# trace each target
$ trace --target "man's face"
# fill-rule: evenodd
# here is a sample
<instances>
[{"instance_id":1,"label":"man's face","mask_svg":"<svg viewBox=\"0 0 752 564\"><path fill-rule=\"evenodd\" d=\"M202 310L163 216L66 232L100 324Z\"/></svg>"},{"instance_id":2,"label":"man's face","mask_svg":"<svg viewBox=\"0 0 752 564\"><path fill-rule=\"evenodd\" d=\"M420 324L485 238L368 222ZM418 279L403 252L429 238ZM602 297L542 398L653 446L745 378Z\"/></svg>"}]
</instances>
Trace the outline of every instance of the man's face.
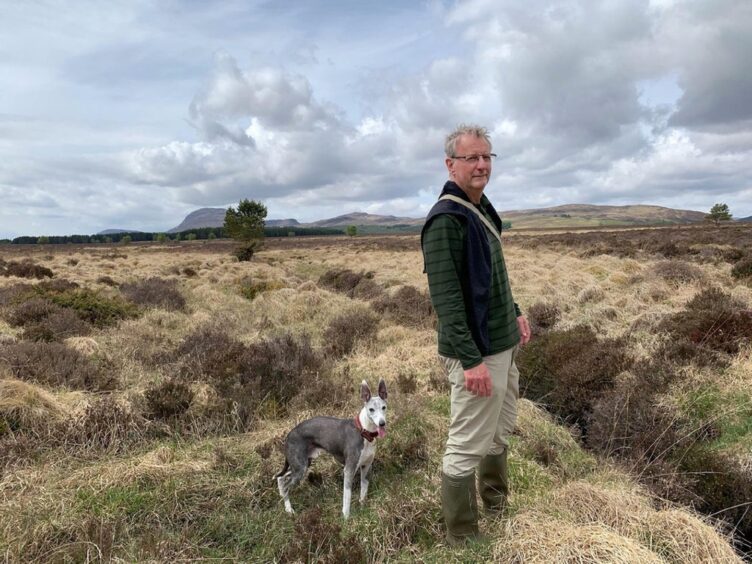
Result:
<instances>
[{"instance_id":1,"label":"man's face","mask_svg":"<svg viewBox=\"0 0 752 564\"><path fill-rule=\"evenodd\" d=\"M490 160L479 159L477 163L469 163L462 159L455 159L447 157L445 162L451 179L473 200L479 200L482 193L490 178L492 165ZM463 135L458 138L456 145L455 156L486 155L490 153L490 147L484 139L471 135Z\"/></svg>"}]
</instances>

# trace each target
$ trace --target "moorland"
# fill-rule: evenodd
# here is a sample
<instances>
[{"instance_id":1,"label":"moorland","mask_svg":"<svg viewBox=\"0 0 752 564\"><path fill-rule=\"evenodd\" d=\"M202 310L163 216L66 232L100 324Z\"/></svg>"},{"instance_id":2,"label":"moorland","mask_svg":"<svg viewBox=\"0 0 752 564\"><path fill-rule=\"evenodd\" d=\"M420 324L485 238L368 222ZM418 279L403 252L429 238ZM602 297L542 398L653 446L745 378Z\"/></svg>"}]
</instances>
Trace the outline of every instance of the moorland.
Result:
<instances>
[{"instance_id":1,"label":"moorland","mask_svg":"<svg viewBox=\"0 0 752 564\"><path fill-rule=\"evenodd\" d=\"M448 385L435 351L435 318L430 306L417 235L269 238L249 263L236 261L229 240L114 245L0 245L0 556L5 562L184 561L207 559L256 562L738 562L750 552L752 521L752 228L742 225L551 233L504 233L504 247L515 298L531 320L535 338L518 353L522 396L509 459L513 494L503 517L480 522L489 540L455 549L444 544L438 491L440 464L449 411ZM341 520L341 467L328 456L317 458L306 481L292 494L295 516L285 514L272 476L282 467L283 436L295 423L313 415L353 416L359 410L358 385L365 378L373 387L381 376L390 386L388 436L379 440L367 505L354 504L350 521Z\"/></svg>"}]
</instances>

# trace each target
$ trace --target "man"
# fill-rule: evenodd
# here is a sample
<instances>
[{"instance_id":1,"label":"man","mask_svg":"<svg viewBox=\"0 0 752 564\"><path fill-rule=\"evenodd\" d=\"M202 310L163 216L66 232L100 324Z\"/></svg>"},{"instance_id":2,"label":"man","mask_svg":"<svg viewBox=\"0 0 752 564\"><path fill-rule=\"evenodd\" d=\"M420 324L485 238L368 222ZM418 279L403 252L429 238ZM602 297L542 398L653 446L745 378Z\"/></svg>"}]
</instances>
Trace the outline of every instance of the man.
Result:
<instances>
[{"instance_id":1,"label":"man","mask_svg":"<svg viewBox=\"0 0 752 564\"><path fill-rule=\"evenodd\" d=\"M484 127L462 125L449 135L445 142L446 164L449 176L438 201L429 212L421 236L421 241L432 304L438 316L438 350L451 382L451 417L442 475L442 505L449 543L456 544L478 536L478 507L476 497L475 473L478 468L478 488L487 512L498 514L503 510L508 492L507 455L508 437L515 427L518 392L518 373L514 361L517 345L527 343L530 337L529 325L513 299L503 256L500 236L501 219L483 192L489 180L494 156L488 132Z\"/></svg>"}]
</instances>

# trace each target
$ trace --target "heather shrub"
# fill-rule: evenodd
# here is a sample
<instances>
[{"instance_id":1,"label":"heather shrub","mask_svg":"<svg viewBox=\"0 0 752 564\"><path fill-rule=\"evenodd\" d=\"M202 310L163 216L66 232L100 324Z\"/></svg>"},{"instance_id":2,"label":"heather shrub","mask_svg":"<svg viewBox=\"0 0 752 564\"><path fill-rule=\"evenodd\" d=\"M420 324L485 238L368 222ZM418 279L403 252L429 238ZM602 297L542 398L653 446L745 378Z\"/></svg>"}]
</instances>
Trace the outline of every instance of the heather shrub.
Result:
<instances>
[{"instance_id":1,"label":"heather shrub","mask_svg":"<svg viewBox=\"0 0 752 564\"><path fill-rule=\"evenodd\" d=\"M0 264L0 276L10 277L11 276L23 278L30 278L37 279L52 278L54 275L53 271L46 267L34 263L28 260L20 262L10 261Z\"/></svg>"},{"instance_id":2,"label":"heather shrub","mask_svg":"<svg viewBox=\"0 0 752 564\"><path fill-rule=\"evenodd\" d=\"M58 305L73 310L81 319L98 327L104 327L114 325L120 320L137 317L139 313L138 308L119 297L108 297L96 291L85 289L70 289L57 292L49 292L45 294L49 300Z\"/></svg>"},{"instance_id":3,"label":"heather shrub","mask_svg":"<svg viewBox=\"0 0 752 564\"><path fill-rule=\"evenodd\" d=\"M350 353L359 342L366 342L374 339L378 329L379 319L371 310L363 308L359 308L340 315L332 319L324 333L323 338L327 354L334 357L343 357Z\"/></svg>"},{"instance_id":4,"label":"heather shrub","mask_svg":"<svg viewBox=\"0 0 752 564\"><path fill-rule=\"evenodd\" d=\"M37 322L26 324L22 336L23 339L33 341L63 341L71 337L87 335L91 332L91 326L87 323L79 318L75 313L68 309L60 308L60 310L53 312L45 318Z\"/></svg>"},{"instance_id":5,"label":"heather shrub","mask_svg":"<svg viewBox=\"0 0 752 564\"><path fill-rule=\"evenodd\" d=\"M189 408L193 400L195 394L187 384L178 380L166 380L158 384L152 386L147 389L144 394L148 410L149 416L154 419L169 420L183 415Z\"/></svg>"},{"instance_id":6,"label":"heather shrub","mask_svg":"<svg viewBox=\"0 0 752 564\"><path fill-rule=\"evenodd\" d=\"M35 291L39 292L42 295L46 295L50 293L59 293L75 289L81 287L78 283L62 278L57 278L50 280L44 280L33 287Z\"/></svg>"},{"instance_id":7,"label":"heather shrub","mask_svg":"<svg viewBox=\"0 0 752 564\"><path fill-rule=\"evenodd\" d=\"M190 278L198 276L198 275L197 271L193 268L189 267L185 267L182 272L185 276Z\"/></svg>"},{"instance_id":8,"label":"heather shrub","mask_svg":"<svg viewBox=\"0 0 752 564\"><path fill-rule=\"evenodd\" d=\"M34 342L18 342L0 346L0 363L6 364L10 371L16 378L49 386L63 386L73 389L96 391L111 390L117 386L117 379L103 361L90 359L60 343Z\"/></svg>"},{"instance_id":9,"label":"heather shrub","mask_svg":"<svg viewBox=\"0 0 752 564\"><path fill-rule=\"evenodd\" d=\"M547 404L554 413L585 428L593 401L604 391L612 387L615 376L630 366L631 360L626 351L624 341L617 339L599 340L591 328L583 325L564 331L552 331L532 341L519 351L516 362L520 370L520 389L523 396L535 401Z\"/></svg>"},{"instance_id":10,"label":"heather shrub","mask_svg":"<svg viewBox=\"0 0 752 564\"><path fill-rule=\"evenodd\" d=\"M111 287L117 286L117 284L110 276L104 275L103 276L99 276L96 280L97 284L98 283L104 284Z\"/></svg>"},{"instance_id":11,"label":"heather shrub","mask_svg":"<svg viewBox=\"0 0 752 564\"><path fill-rule=\"evenodd\" d=\"M19 283L6 286L0 286L0 307L6 307L15 305L25 300L35 297L35 291L33 285L25 283Z\"/></svg>"},{"instance_id":12,"label":"heather shrub","mask_svg":"<svg viewBox=\"0 0 752 564\"><path fill-rule=\"evenodd\" d=\"M156 277L145 279L130 283L121 284L120 289L127 300L138 305L146 307L152 307L175 311L184 311L186 306L186 301L178 289L176 280L164 279Z\"/></svg>"},{"instance_id":13,"label":"heather shrub","mask_svg":"<svg viewBox=\"0 0 752 564\"><path fill-rule=\"evenodd\" d=\"M555 304L540 302L536 302L527 310L527 316L531 329L532 335L540 335L553 328L560 319L561 315L559 307Z\"/></svg>"},{"instance_id":14,"label":"heather shrub","mask_svg":"<svg viewBox=\"0 0 752 564\"><path fill-rule=\"evenodd\" d=\"M26 340L39 341L61 341L71 336L84 335L90 333L90 325L78 318L74 312L57 305L45 298L33 297L14 306L6 312L5 317L11 326L24 327L22 338Z\"/></svg>"},{"instance_id":15,"label":"heather shrub","mask_svg":"<svg viewBox=\"0 0 752 564\"><path fill-rule=\"evenodd\" d=\"M228 377L236 377L244 370L244 362L245 346L219 329L208 327L202 327L188 335L177 348L173 354L173 358L179 362L179 373L186 379L196 381L205 381L209 379L220 379Z\"/></svg>"},{"instance_id":16,"label":"heather shrub","mask_svg":"<svg viewBox=\"0 0 752 564\"><path fill-rule=\"evenodd\" d=\"M745 257L745 251L739 248L730 247L732 248L726 248L722 250L722 255L724 260L731 263L735 263L739 261Z\"/></svg>"},{"instance_id":17,"label":"heather shrub","mask_svg":"<svg viewBox=\"0 0 752 564\"><path fill-rule=\"evenodd\" d=\"M741 304L736 303L731 296L716 288L710 288L699 293L687 303L685 310L666 317L659 326L659 330L668 332L672 337L671 345L674 349L673 358L686 362L695 359L701 362L706 361L717 353L724 355L735 355L739 352L741 344L752 340L752 311L741 309Z\"/></svg>"},{"instance_id":18,"label":"heather shrub","mask_svg":"<svg viewBox=\"0 0 752 564\"><path fill-rule=\"evenodd\" d=\"M435 326L436 319L428 292L423 292L412 286L402 286L392 295L385 294L371 302L371 307L377 312L393 322L404 326L420 328Z\"/></svg>"},{"instance_id":19,"label":"heather shrub","mask_svg":"<svg viewBox=\"0 0 752 564\"><path fill-rule=\"evenodd\" d=\"M656 276L672 284L677 285L696 281L700 281L704 279L704 273L699 267L680 260L672 260L656 263L652 268L652 273Z\"/></svg>"},{"instance_id":20,"label":"heather shrub","mask_svg":"<svg viewBox=\"0 0 752 564\"><path fill-rule=\"evenodd\" d=\"M318 373L323 366L323 360L311 346L309 339L305 336L296 340L292 335L287 334L276 338L266 339L248 346L248 350L245 358L246 366L249 372L248 377L252 378L258 382L263 398L274 401L283 407L305 386L307 381Z\"/></svg>"},{"instance_id":21,"label":"heather shrub","mask_svg":"<svg viewBox=\"0 0 752 564\"><path fill-rule=\"evenodd\" d=\"M692 490L699 498L695 508L704 513L712 515L727 522L730 526L734 527L741 538L752 539L752 513L747 505L752 498L752 472L738 458L723 451L719 451L699 443L680 460L680 470L693 478Z\"/></svg>"},{"instance_id":22,"label":"heather shrub","mask_svg":"<svg viewBox=\"0 0 752 564\"><path fill-rule=\"evenodd\" d=\"M322 287L328 289L344 294L351 298L372 299L382 294L384 290L373 280L374 272L364 272L356 273L350 270L347 269L343 270L329 270L319 278L318 284Z\"/></svg>"},{"instance_id":23,"label":"heather shrub","mask_svg":"<svg viewBox=\"0 0 752 564\"><path fill-rule=\"evenodd\" d=\"M319 377L319 372L323 366L323 359L311 346L307 338L296 339L290 334L264 340L245 346L219 330L206 328L189 335L178 348L175 355L179 360L179 372L182 377L198 381L209 381L219 396L224 412L229 413L245 429L258 409L263 408L263 413L269 415L280 415L285 413L288 404L302 388Z\"/></svg>"},{"instance_id":24,"label":"heather shrub","mask_svg":"<svg viewBox=\"0 0 752 564\"><path fill-rule=\"evenodd\" d=\"M328 370L324 369L308 377L306 381L300 385L297 395L293 398L288 406L288 410L309 409L321 413L327 413L332 414L347 407L359 392L359 387L355 386L348 367L345 365L343 370L335 374Z\"/></svg>"},{"instance_id":25,"label":"heather shrub","mask_svg":"<svg viewBox=\"0 0 752 564\"><path fill-rule=\"evenodd\" d=\"M63 310L63 308L44 298L33 298L18 304L5 315L6 319L11 326L16 327L24 326L28 324L40 322L54 312L58 312Z\"/></svg>"},{"instance_id":26,"label":"heather shrub","mask_svg":"<svg viewBox=\"0 0 752 564\"><path fill-rule=\"evenodd\" d=\"M748 257L738 261L731 270L731 273L734 278L741 279L748 279L752 278L752 256L748 256Z\"/></svg>"}]
</instances>

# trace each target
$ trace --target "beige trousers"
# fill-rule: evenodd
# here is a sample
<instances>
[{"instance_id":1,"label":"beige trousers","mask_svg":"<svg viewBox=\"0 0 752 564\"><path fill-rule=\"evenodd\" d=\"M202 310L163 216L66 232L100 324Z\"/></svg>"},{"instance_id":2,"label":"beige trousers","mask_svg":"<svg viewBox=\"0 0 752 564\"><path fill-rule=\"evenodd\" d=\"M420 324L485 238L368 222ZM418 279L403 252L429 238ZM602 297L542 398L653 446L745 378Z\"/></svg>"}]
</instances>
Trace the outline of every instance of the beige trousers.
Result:
<instances>
[{"instance_id":1,"label":"beige trousers","mask_svg":"<svg viewBox=\"0 0 752 564\"><path fill-rule=\"evenodd\" d=\"M450 424L446 449L443 459L443 472L448 475L458 477L471 474L484 456L502 454L508 446L508 436L514 431L517 414L517 402L519 395L519 375L515 362L517 346L505 351L483 358L490 373L492 384L492 395L487 397L476 396L465 389L464 371L459 360L445 357L440 357L448 373L451 389Z\"/></svg>"}]
</instances>

